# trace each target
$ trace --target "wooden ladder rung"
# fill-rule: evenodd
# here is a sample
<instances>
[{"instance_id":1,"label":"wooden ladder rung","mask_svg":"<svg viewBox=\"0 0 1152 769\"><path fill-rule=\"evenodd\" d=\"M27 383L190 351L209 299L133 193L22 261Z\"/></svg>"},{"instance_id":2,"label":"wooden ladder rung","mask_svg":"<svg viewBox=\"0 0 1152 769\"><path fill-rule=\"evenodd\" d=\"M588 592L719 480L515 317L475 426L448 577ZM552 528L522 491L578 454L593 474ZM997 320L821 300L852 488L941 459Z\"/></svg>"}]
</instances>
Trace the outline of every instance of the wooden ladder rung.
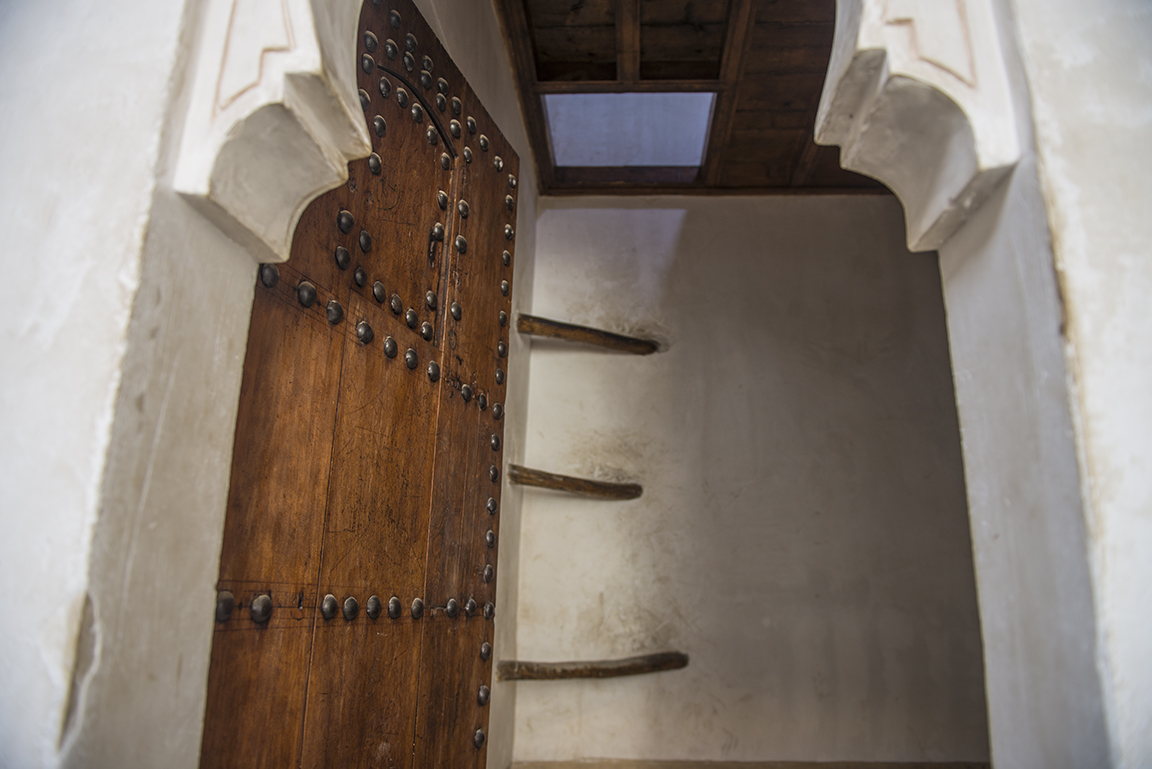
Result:
<instances>
[{"instance_id":1,"label":"wooden ladder rung","mask_svg":"<svg viewBox=\"0 0 1152 769\"><path fill-rule=\"evenodd\" d=\"M658 351L659 345L655 340L630 337L599 329L519 313L517 317L517 331L522 334L547 337L568 341L586 343L618 351L640 355L647 355Z\"/></svg>"},{"instance_id":2,"label":"wooden ladder rung","mask_svg":"<svg viewBox=\"0 0 1152 769\"><path fill-rule=\"evenodd\" d=\"M643 487L636 483L615 483L575 477L510 464L508 468L508 478L511 483L566 492L599 499L626 500L639 498L643 492Z\"/></svg>"},{"instance_id":3,"label":"wooden ladder rung","mask_svg":"<svg viewBox=\"0 0 1152 769\"><path fill-rule=\"evenodd\" d=\"M689 655L679 652L663 652L613 660L552 662L500 661L497 665L497 674L500 680L553 680L587 678L605 678L638 675L685 668L689 662Z\"/></svg>"}]
</instances>

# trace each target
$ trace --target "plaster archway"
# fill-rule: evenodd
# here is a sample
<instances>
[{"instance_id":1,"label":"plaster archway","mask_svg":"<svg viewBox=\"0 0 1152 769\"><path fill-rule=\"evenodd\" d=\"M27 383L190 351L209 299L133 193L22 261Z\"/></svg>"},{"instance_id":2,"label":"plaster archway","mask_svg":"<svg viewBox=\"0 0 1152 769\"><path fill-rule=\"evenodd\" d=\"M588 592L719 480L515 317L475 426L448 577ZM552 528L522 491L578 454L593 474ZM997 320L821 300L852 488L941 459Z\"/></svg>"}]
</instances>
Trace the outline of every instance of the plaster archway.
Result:
<instances>
[{"instance_id":1,"label":"plaster archway","mask_svg":"<svg viewBox=\"0 0 1152 769\"><path fill-rule=\"evenodd\" d=\"M905 0L838 0L833 52L817 117L816 138L819 143L840 145L842 166L879 179L894 191L905 207L908 245L912 251L934 250L947 240L988 198L1021 158L1009 84L990 1L982 0L930 3Z\"/></svg>"},{"instance_id":2,"label":"plaster archway","mask_svg":"<svg viewBox=\"0 0 1152 769\"><path fill-rule=\"evenodd\" d=\"M818 143L841 145L841 165L884 181L904 206L909 249L938 251L961 433L983 642L992 763L1016 766L1112 766L1106 695L1100 678L1108 652L1098 633L1084 497L1072 369L1064 306L1036 148L1028 76L1010 4L986 0L838 0L835 42L815 128Z\"/></svg>"},{"instance_id":3,"label":"plaster archway","mask_svg":"<svg viewBox=\"0 0 1152 769\"><path fill-rule=\"evenodd\" d=\"M212 0L205 15L174 183L175 189L259 261L287 261L297 221L310 201L347 180L347 162L368 156L371 148L355 85L356 37L362 0L286 2L270 17L267 5L248 0Z\"/></svg>"},{"instance_id":4,"label":"plaster archway","mask_svg":"<svg viewBox=\"0 0 1152 769\"><path fill-rule=\"evenodd\" d=\"M968 255L978 256L993 214L1018 204L1044 207L1036 186L1022 127L1017 122L1020 100L991 0L958 0L955 9L968 24L952 25L946 3L868 0L840 0L835 50L818 121L818 140L843 145L845 165L878 176L897 192L908 215L909 244L914 248L939 248L946 263L945 281L963 289L952 270ZM257 22L225 56L229 28L247 21L252 0L213 0L205 8L186 97L187 112L169 186L248 252L242 263L234 260L224 270L247 288L196 295L200 320L232 317L225 341L240 343L240 353L214 365L216 398L236 400L253 278L258 261L285 259L296 217L312 198L342 181L346 162L367 151L350 72L340 74L340 62L354 62L356 0L333 2L286 0L281 5L289 48ZM189 647L151 645L156 666L185 671L192 681L207 665L211 627L202 621L211 612L213 575L187 587L182 600L138 606L120 619L99 618L87 639L114 639L120 632L150 631L161 623L190 629L201 638ZM182 746L199 745L199 716L203 711L203 690L193 682L172 701L140 700L121 719L132 722L132 734L156 734L151 765L192 765ZM98 659L96 668L79 665L73 693L84 701L63 737L66 764L85 765L85 757L102 754L73 747L123 740L129 732L85 721L84 709L106 707L110 699L88 687L100 675L106 690L132 687L134 671L131 656ZM193 522L194 539L181 543L190 557L215 564L224 511L207 509L227 495L226 461L202 473L196 498L175 501L168 512ZM1063 370L1054 289L1040 276L1030 276L1045 294L1027 309L1036 334L1018 373L1032 385L1047 371ZM992 410L976 398L998 389L994 374L977 370L969 384L958 387L966 444L980 439ZM1086 625L1081 607L1065 617L1037 619L1026 630L1061 636L1057 620L1087 629L1057 640L1069 649L1094 627L1089 603ZM1062 490L1066 530L1081 513L1073 460L1071 482L1047 476L1042 458L1034 463L1039 486L1050 480ZM104 528L146 546L147 524L126 507L123 518L97 522L97 542ZM972 351L953 322L962 294L949 294L950 329L957 372L972 374ZM996 720L1016 703L989 688L994 753L1017 749L1020 742L998 738ZM182 367L212 362L212 333L201 329L201 344L181 347ZM1044 407L1064 411L1049 427L1075 459L1075 448L1059 428L1069 419L1066 392L1053 393ZM195 451L231 457L231 430L219 430L194 444ZM131 590L114 580L102 587L94 578L91 590L104 605L124 604ZM986 638L1012 624L1002 605L989 611L981 593ZM309 159L307 174L287 177L280 159L298 152ZM141 463L152 479L187 455L174 455ZM966 446L971 495L974 471L995 482L994 455L974 469ZM942 43L943 62L922 55L921 34ZM226 81L249 85L221 107L218 85ZM973 497L973 531L978 551L981 546L981 499ZM1073 653L1079 670L1093 665L1093 644ZM161 356L143 348L139 365L163 368ZM1072 721L1064 712L1038 716L1057 728ZM998 565L982 563L977 552L977 572L999 577ZM237 61L255 80L224 75ZM129 343L129 353L148 342L146 326ZM156 457L150 433L141 443L140 456ZM114 549L102 570L119 573ZM217 426L230 423L226 408L212 418ZM1030 574L1008 570L1008 576L1023 585ZM155 384L157 400L165 398L166 379ZM215 259L209 248L216 241L191 256ZM1042 697L1045 707L1059 708L1058 697ZM1005 277L1003 271L973 280L977 283ZM1079 678L1067 676L1063 691L1075 688ZM1072 531L1069 551L1083 556ZM117 405L118 423L131 400ZM171 244L159 240L144 248L162 249ZM118 485L113 471L104 485Z\"/></svg>"}]
</instances>

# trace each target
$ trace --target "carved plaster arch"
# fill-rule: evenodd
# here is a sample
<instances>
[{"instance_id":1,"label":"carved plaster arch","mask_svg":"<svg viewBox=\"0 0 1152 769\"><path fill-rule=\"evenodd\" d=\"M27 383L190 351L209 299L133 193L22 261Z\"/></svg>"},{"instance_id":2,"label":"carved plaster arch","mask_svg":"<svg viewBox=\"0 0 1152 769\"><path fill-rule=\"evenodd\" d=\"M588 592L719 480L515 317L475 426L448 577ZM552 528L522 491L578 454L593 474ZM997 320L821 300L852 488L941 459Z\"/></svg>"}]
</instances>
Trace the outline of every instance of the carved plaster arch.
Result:
<instances>
[{"instance_id":1,"label":"carved plaster arch","mask_svg":"<svg viewBox=\"0 0 1152 769\"><path fill-rule=\"evenodd\" d=\"M934 250L946 241L987 199L1020 159L1021 150L1009 83L990 0L837 0L835 42L816 121L816 141L841 146L841 166L880 179L898 195L905 209L908 247L914 251Z\"/></svg>"},{"instance_id":2,"label":"carved plaster arch","mask_svg":"<svg viewBox=\"0 0 1152 769\"><path fill-rule=\"evenodd\" d=\"M363 0L209 0L200 34L189 103L174 180L174 189L261 262L288 260L295 227L305 208L316 196L346 181L348 161L369 155L372 147L357 95L355 65L358 21Z\"/></svg>"}]
</instances>

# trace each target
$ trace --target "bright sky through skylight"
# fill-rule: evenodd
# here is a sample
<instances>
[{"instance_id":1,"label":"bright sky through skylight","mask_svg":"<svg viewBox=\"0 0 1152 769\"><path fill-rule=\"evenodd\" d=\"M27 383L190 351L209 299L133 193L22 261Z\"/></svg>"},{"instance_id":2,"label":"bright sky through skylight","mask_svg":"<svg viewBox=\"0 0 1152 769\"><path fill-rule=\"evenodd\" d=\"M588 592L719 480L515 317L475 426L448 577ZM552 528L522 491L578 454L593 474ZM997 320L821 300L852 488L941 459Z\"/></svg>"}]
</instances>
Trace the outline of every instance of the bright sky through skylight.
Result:
<instances>
[{"instance_id":1,"label":"bright sky through skylight","mask_svg":"<svg viewBox=\"0 0 1152 769\"><path fill-rule=\"evenodd\" d=\"M591 94L549 94L544 96L556 166L700 166L707 136L714 97L714 93L595 93Z\"/></svg>"}]
</instances>

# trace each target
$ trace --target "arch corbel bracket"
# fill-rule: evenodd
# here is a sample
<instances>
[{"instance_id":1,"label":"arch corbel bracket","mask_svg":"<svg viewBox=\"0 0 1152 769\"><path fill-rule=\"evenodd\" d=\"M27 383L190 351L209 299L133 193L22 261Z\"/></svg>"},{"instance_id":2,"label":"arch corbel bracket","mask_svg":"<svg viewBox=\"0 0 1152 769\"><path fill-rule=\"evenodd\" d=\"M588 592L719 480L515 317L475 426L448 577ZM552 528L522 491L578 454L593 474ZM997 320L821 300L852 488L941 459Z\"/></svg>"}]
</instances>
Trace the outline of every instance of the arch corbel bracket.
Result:
<instances>
[{"instance_id":1,"label":"arch corbel bracket","mask_svg":"<svg viewBox=\"0 0 1152 769\"><path fill-rule=\"evenodd\" d=\"M208 0L191 75L188 106L174 178L174 188L232 238L249 250L257 261L287 261L297 220L312 199L346 181L349 160L368 155L372 148L357 96L355 61L361 0L291 0L272 4L258 0Z\"/></svg>"},{"instance_id":2,"label":"arch corbel bracket","mask_svg":"<svg viewBox=\"0 0 1152 769\"><path fill-rule=\"evenodd\" d=\"M990 0L838 0L834 48L816 122L816 141L840 146L843 167L880 179L896 193L905 208L908 246L913 252L938 248L978 209L1020 160L1020 144L1009 82Z\"/></svg>"}]
</instances>

